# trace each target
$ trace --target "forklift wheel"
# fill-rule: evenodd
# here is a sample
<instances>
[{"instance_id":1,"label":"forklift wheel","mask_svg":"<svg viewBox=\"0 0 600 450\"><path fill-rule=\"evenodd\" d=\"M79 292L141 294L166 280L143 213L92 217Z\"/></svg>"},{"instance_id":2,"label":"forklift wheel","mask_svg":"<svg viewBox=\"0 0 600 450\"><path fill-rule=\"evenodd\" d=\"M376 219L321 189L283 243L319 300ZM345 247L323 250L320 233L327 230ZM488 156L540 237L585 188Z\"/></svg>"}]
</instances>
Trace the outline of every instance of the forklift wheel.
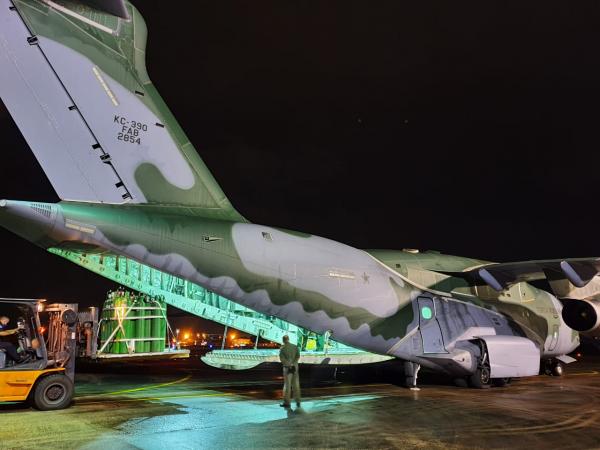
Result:
<instances>
[{"instance_id":1,"label":"forklift wheel","mask_svg":"<svg viewBox=\"0 0 600 450\"><path fill-rule=\"evenodd\" d=\"M73 382L65 374L53 374L41 379L34 388L33 399L34 406L38 409L43 411L63 409L70 405L74 392Z\"/></svg>"}]
</instances>

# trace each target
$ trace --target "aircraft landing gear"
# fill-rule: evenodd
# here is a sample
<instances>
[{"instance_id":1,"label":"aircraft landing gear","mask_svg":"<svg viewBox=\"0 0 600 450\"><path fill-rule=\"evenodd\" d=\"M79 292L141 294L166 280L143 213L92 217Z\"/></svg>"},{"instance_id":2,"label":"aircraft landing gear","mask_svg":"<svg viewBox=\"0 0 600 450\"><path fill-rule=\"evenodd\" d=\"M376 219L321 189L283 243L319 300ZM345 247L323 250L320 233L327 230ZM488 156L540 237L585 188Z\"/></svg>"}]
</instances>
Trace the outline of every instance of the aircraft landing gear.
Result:
<instances>
[{"instance_id":1,"label":"aircraft landing gear","mask_svg":"<svg viewBox=\"0 0 600 450\"><path fill-rule=\"evenodd\" d=\"M474 374L469 377L469 385L474 388L481 389L485 389L490 387L491 385L490 371L489 367L484 366L478 367Z\"/></svg>"},{"instance_id":2,"label":"aircraft landing gear","mask_svg":"<svg viewBox=\"0 0 600 450\"><path fill-rule=\"evenodd\" d=\"M544 372L546 375L560 377L564 375L565 371L564 366L562 362L556 359L550 359L546 361L544 367Z\"/></svg>"},{"instance_id":3,"label":"aircraft landing gear","mask_svg":"<svg viewBox=\"0 0 600 450\"><path fill-rule=\"evenodd\" d=\"M419 391L420 389L417 384L418 373L420 369L420 364L407 361L404 365L406 381L406 384L409 389L415 391Z\"/></svg>"},{"instance_id":4,"label":"aircraft landing gear","mask_svg":"<svg viewBox=\"0 0 600 450\"><path fill-rule=\"evenodd\" d=\"M489 388L491 385L492 380L491 377L491 372L487 350L485 343L479 340L480 351L480 355L476 371L471 375L468 378L469 385L474 388L482 389Z\"/></svg>"},{"instance_id":5,"label":"aircraft landing gear","mask_svg":"<svg viewBox=\"0 0 600 450\"><path fill-rule=\"evenodd\" d=\"M490 383L482 386L481 388L485 388L491 385L495 387L506 387L511 383L512 379L510 378L492 378ZM471 380L472 376L467 378L454 378L454 383L457 387L466 388L470 386L473 387L478 388L478 386L474 384Z\"/></svg>"}]
</instances>

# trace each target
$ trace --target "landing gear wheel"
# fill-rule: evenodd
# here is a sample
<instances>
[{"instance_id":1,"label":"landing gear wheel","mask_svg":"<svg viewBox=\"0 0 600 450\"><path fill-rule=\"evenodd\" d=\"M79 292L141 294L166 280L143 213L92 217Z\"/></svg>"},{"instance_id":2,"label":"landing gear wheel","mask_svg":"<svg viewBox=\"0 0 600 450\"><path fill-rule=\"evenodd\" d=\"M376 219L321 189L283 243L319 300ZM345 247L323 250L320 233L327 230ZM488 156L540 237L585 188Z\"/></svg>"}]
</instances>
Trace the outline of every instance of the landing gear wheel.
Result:
<instances>
[{"instance_id":1,"label":"landing gear wheel","mask_svg":"<svg viewBox=\"0 0 600 450\"><path fill-rule=\"evenodd\" d=\"M491 372L488 354L487 349L485 342L479 340L478 343L480 350L480 355L476 371L468 377L469 385L474 388L481 389L485 389L491 387Z\"/></svg>"},{"instance_id":2,"label":"landing gear wheel","mask_svg":"<svg viewBox=\"0 0 600 450\"><path fill-rule=\"evenodd\" d=\"M72 381L65 374L53 374L41 379L35 386L33 394L33 403L36 408L43 411L63 409L69 406L73 397L74 389Z\"/></svg>"},{"instance_id":3,"label":"landing gear wheel","mask_svg":"<svg viewBox=\"0 0 600 450\"><path fill-rule=\"evenodd\" d=\"M555 361L551 366L551 375L553 376L560 377L564 375L564 365L559 361Z\"/></svg>"},{"instance_id":4,"label":"landing gear wheel","mask_svg":"<svg viewBox=\"0 0 600 450\"><path fill-rule=\"evenodd\" d=\"M496 379L492 379L492 384L497 387L504 387L509 385L511 381L511 378L494 378Z\"/></svg>"},{"instance_id":5,"label":"landing gear wheel","mask_svg":"<svg viewBox=\"0 0 600 450\"><path fill-rule=\"evenodd\" d=\"M546 361L544 368L544 373L549 376L553 376L560 377L564 375L565 371L563 363L557 360L554 359Z\"/></svg>"},{"instance_id":6,"label":"landing gear wheel","mask_svg":"<svg viewBox=\"0 0 600 450\"><path fill-rule=\"evenodd\" d=\"M469 385L474 388L481 389L485 389L491 387L491 382L490 371L489 367L484 366L477 368L476 372L469 377Z\"/></svg>"}]
</instances>

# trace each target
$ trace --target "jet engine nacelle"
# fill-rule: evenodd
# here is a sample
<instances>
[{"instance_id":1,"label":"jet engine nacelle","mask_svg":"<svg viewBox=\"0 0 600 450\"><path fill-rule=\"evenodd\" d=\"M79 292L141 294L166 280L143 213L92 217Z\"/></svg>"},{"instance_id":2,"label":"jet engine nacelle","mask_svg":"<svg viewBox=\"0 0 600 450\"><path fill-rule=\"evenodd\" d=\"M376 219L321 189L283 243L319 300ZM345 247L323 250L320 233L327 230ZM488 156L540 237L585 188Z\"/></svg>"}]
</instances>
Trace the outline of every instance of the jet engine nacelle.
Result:
<instances>
[{"instance_id":1,"label":"jet engine nacelle","mask_svg":"<svg viewBox=\"0 0 600 450\"><path fill-rule=\"evenodd\" d=\"M580 300L568 299L563 301L562 317L567 326L579 332L594 335L600 335L600 301L593 299L584 299Z\"/></svg>"}]
</instances>

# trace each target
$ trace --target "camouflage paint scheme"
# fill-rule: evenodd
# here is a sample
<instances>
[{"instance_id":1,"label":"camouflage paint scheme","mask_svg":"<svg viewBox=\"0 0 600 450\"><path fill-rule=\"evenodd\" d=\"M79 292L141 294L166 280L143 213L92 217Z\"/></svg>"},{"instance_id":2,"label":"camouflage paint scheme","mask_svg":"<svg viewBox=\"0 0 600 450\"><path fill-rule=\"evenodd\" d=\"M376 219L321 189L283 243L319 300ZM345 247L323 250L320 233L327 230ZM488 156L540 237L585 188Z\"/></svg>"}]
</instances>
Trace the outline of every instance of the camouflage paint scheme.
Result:
<instances>
[{"instance_id":1,"label":"camouflage paint scheme","mask_svg":"<svg viewBox=\"0 0 600 450\"><path fill-rule=\"evenodd\" d=\"M467 271L490 262L435 253L385 250L361 250L321 237L250 223L233 208L150 81L145 66L146 26L140 14L130 2L124 2L130 19L121 19L71 1L0 0L0 80L11 86L0 90L1 96L62 200L59 204L10 201L0 201L0 225L45 249L63 248L122 255L190 281L255 310L318 332L332 331L335 340L376 353L388 354L454 375L467 375L476 370L479 347L472 342L481 336L524 336L535 345L538 359L564 355L578 346L580 337L561 320L561 304L554 295L522 281L499 292L482 283L476 285L450 273ZM18 69L29 65L40 69L33 72ZM30 34L38 39L34 44L24 42ZM423 305L433 314L427 318Z\"/></svg>"}]
</instances>

